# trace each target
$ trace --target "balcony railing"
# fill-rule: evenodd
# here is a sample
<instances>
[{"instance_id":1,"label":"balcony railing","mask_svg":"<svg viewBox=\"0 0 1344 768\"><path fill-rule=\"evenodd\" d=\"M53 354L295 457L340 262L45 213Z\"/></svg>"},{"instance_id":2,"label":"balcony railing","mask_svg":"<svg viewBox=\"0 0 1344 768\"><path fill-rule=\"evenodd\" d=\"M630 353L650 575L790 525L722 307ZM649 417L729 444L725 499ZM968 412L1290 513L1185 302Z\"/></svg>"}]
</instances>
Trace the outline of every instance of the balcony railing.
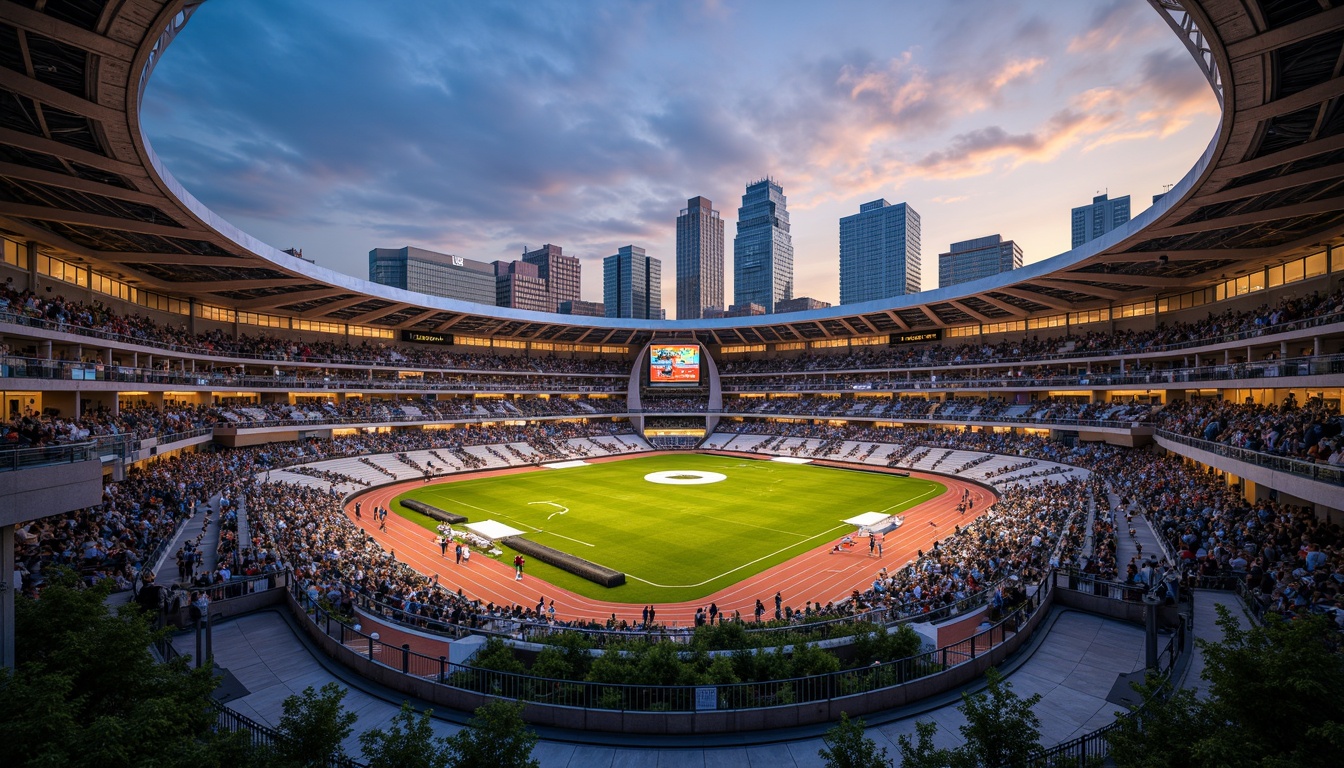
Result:
<instances>
[{"instance_id":1,"label":"balcony railing","mask_svg":"<svg viewBox=\"0 0 1344 768\"><path fill-rule=\"evenodd\" d=\"M1260 452L1191 437L1163 429L1158 429L1155 433L1157 437L1218 455L1272 470L1331 484L1344 486L1344 467L1316 463L1306 460Z\"/></svg>"},{"instance_id":2,"label":"balcony railing","mask_svg":"<svg viewBox=\"0 0 1344 768\"><path fill-rule=\"evenodd\" d=\"M33 447L12 447L0 448L0 471L13 471L46 466L66 464L98 459L100 454L94 441L76 443Z\"/></svg>"}]
</instances>

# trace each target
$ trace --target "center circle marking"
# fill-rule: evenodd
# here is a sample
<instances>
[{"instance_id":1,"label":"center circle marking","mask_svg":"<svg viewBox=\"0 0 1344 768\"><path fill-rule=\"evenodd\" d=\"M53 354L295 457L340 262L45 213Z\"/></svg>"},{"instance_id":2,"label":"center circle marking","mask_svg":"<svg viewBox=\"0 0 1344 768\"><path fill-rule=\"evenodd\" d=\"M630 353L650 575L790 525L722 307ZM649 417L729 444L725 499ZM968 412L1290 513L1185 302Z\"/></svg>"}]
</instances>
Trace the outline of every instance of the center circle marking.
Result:
<instances>
[{"instance_id":1,"label":"center circle marking","mask_svg":"<svg viewBox=\"0 0 1344 768\"><path fill-rule=\"evenodd\" d=\"M715 483L728 479L726 475L714 472L687 470L679 470L677 471L665 471L653 472L645 475L644 479L649 482L670 485L695 485Z\"/></svg>"}]
</instances>

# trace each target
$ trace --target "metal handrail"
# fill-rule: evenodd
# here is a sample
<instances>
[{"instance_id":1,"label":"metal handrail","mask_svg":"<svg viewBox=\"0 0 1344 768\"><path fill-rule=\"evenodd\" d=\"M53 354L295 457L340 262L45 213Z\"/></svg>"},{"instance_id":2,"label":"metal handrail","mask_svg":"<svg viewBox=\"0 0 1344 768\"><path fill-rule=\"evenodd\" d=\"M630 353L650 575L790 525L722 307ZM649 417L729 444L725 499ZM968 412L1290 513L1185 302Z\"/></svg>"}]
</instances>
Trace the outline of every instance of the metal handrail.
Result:
<instances>
[{"instance_id":1,"label":"metal handrail","mask_svg":"<svg viewBox=\"0 0 1344 768\"><path fill-rule=\"evenodd\" d=\"M750 709L825 700L901 685L942 672L971 661L998 646L1047 603L1054 585L1047 577L1022 607L1008 614L1002 621L957 643L905 658L872 666L785 680L703 686L630 685L552 679L450 664L443 655L437 658L411 651L408 645L392 646L341 621L311 598L296 580L290 591L309 624L369 661L436 684L487 695L552 704L611 710L681 712L697 711L698 690L712 688L716 710Z\"/></svg>"},{"instance_id":2,"label":"metal handrail","mask_svg":"<svg viewBox=\"0 0 1344 768\"><path fill-rule=\"evenodd\" d=\"M0 472L34 468L44 466L58 465L98 459L97 443L93 441L49 445L48 446L0 448Z\"/></svg>"},{"instance_id":3,"label":"metal handrail","mask_svg":"<svg viewBox=\"0 0 1344 768\"><path fill-rule=\"evenodd\" d=\"M416 370L438 372L480 373L479 369L443 367L382 359L364 359L353 357L309 357L238 352L223 353L210 349L123 335L99 329L67 323L52 322L44 318L8 311L0 311L0 321L22 326L65 333L194 356L243 361L259 361L265 363L309 363L366 367L371 364L411 371ZM494 372L529 374L533 375L627 377L629 373L613 372L575 373L542 371L519 368ZM526 357L518 360L533 360L537 358Z\"/></svg>"},{"instance_id":4,"label":"metal handrail","mask_svg":"<svg viewBox=\"0 0 1344 768\"><path fill-rule=\"evenodd\" d=\"M68 323L57 323L25 314L3 311L0 315L0 322L67 333L201 357L270 363L309 363L329 365L364 366L371 364L396 367L400 370L420 370L480 374L478 369L439 367L408 362L404 363L380 359L361 359L350 357L293 357L281 354L265 354L238 352L220 353L210 349L123 335ZM1105 350L1084 350L1035 356L997 357L990 361L935 364L943 368L982 367L991 365L1122 357L1138 359L1143 356L1250 339L1270 340L1269 336L1344 322L1344 313L1332 313L1284 323L1184 341L1152 346L1136 350L1127 347ZM533 369L511 369L492 372L555 376L592 376L624 378L625 373L586 373L546 372ZM774 375L780 372L722 373L723 378ZM826 360L819 358L807 358L811 361ZM518 358L522 360L532 360L536 358Z\"/></svg>"},{"instance_id":5,"label":"metal handrail","mask_svg":"<svg viewBox=\"0 0 1344 768\"><path fill-rule=\"evenodd\" d=\"M1283 472L1298 476L1336 485L1344 485L1344 466L1335 466L1327 464L1317 464L1309 461L1241 448L1220 443L1187 436L1165 429L1157 429L1155 433L1157 437L1209 452L1216 455L1248 463L1274 471Z\"/></svg>"}]
</instances>

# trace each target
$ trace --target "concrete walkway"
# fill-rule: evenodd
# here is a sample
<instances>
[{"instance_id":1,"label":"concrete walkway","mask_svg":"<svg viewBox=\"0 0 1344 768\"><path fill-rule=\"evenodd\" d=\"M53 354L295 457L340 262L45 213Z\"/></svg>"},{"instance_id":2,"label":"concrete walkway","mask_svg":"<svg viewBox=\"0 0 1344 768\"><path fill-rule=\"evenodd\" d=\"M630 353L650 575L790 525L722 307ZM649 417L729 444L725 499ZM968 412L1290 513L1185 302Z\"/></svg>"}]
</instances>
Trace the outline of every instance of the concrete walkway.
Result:
<instances>
[{"instance_id":1,"label":"concrete walkway","mask_svg":"<svg viewBox=\"0 0 1344 768\"><path fill-rule=\"evenodd\" d=\"M1194 593L1194 638L1217 642L1224 640L1222 630L1216 623L1218 618L1216 607L1220 605L1228 609L1237 620L1240 628L1244 630L1250 627L1252 620L1246 609L1235 593L1221 590L1196 589ZM1178 685L1192 689L1202 696L1209 685L1201 677L1205 667L1204 655L1197 643L1191 656L1191 661Z\"/></svg>"},{"instance_id":2,"label":"concrete walkway","mask_svg":"<svg viewBox=\"0 0 1344 768\"><path fill-rule=\"evenodd\" d=\"M1044 633L1006 665L1014 692L1023 697L1042 693L1036 712L1042 720L1042 744L1056 744L1108 724L1121 707L1104 700L1118 676L1142 669L1144 653L1141 628L1069 610L1057 609L1043 624ZM228 669L250 693L228 702L228 706L260 723L277 724L285 697L335 681L348 688L345 707L359 716L353 736L344 744L347 752L358 757L357 733L387 724L405 697L357 676L316 652L301 635L288 611L280 607L240 617L215 626L213 647L217 664ZM784 768L820 767L821 727L806 731L711 735L692 740L539 730L541 740L534 754L546 768L573 768L641 766L714 766ZM868 735L895 757L899 735L914 733L915 721L931 719L939 724L937 743L950 746L960 743L959 693L954 692L903 710L869 715ZM465 717L462 713L444 712L433 720L437 735L456 733ZM192 635L185 634L173 640L178 650L189 655L195 650Z\"/></svg>"}]
</instances>

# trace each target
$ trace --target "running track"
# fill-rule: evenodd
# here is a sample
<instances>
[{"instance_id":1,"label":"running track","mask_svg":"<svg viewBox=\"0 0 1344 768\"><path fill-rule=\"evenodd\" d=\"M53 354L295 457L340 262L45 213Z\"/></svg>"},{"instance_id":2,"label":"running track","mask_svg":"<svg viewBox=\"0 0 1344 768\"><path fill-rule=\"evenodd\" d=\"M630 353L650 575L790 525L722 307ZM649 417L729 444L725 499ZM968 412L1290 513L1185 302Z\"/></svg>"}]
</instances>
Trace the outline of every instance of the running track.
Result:
<instances>
[{"instance_id":1,"label":"running track","mask_svg":"<svg viewBox=\"0 0 1344 768\"><path fill-rule=\"evenodd\" d=\"M775 591L782 592L783 604L801 610L808 600L821 604L846 598L855 590L866 591L883 565L893 571L953 532L953 526L971 523L991 507L996 498L984 486L944 475L820 460L812 462L820 466L861 467L866 470L891 473L900 472L947 485L947 492L902 512L906 523L885 537L883 559L868 556L867 542L857 538L853 549L834 555L830 551L836 540L830 539L815 549L699 600L657 605L659 624L692 624L696 608L716 603L721 613L730 616L738 610L747 621L753 619L755 602L758 598L767 606L766 618L773 617ZM531 576L516 582L512 564L501 562L475 552L468 566L455 565L453 556L442 557L433 532L396 514L389 514L385 532L370 524L370 516L357 521L352 510L356 498L366 511L375 506L390 508L392 498L411 489L426 487L419 479L384 486L351 498L344 513L399 559L427 576L439 576L440 585L484 602L535 607L540 596L556 601L556 618L605 620L612 615L638 624L643 606L597 600L575 594ZM440 484L496 475L547 470L535 465L455 474L434 484ZM962 515L955 510L964 490L969 488L974 507ZM586 458L589 463L627 459L629 455ZM712 451L717 455L760 458L753 454ZM641 457L661 455L655 452L636 454Z\"/></svg>"}]
</instances>

